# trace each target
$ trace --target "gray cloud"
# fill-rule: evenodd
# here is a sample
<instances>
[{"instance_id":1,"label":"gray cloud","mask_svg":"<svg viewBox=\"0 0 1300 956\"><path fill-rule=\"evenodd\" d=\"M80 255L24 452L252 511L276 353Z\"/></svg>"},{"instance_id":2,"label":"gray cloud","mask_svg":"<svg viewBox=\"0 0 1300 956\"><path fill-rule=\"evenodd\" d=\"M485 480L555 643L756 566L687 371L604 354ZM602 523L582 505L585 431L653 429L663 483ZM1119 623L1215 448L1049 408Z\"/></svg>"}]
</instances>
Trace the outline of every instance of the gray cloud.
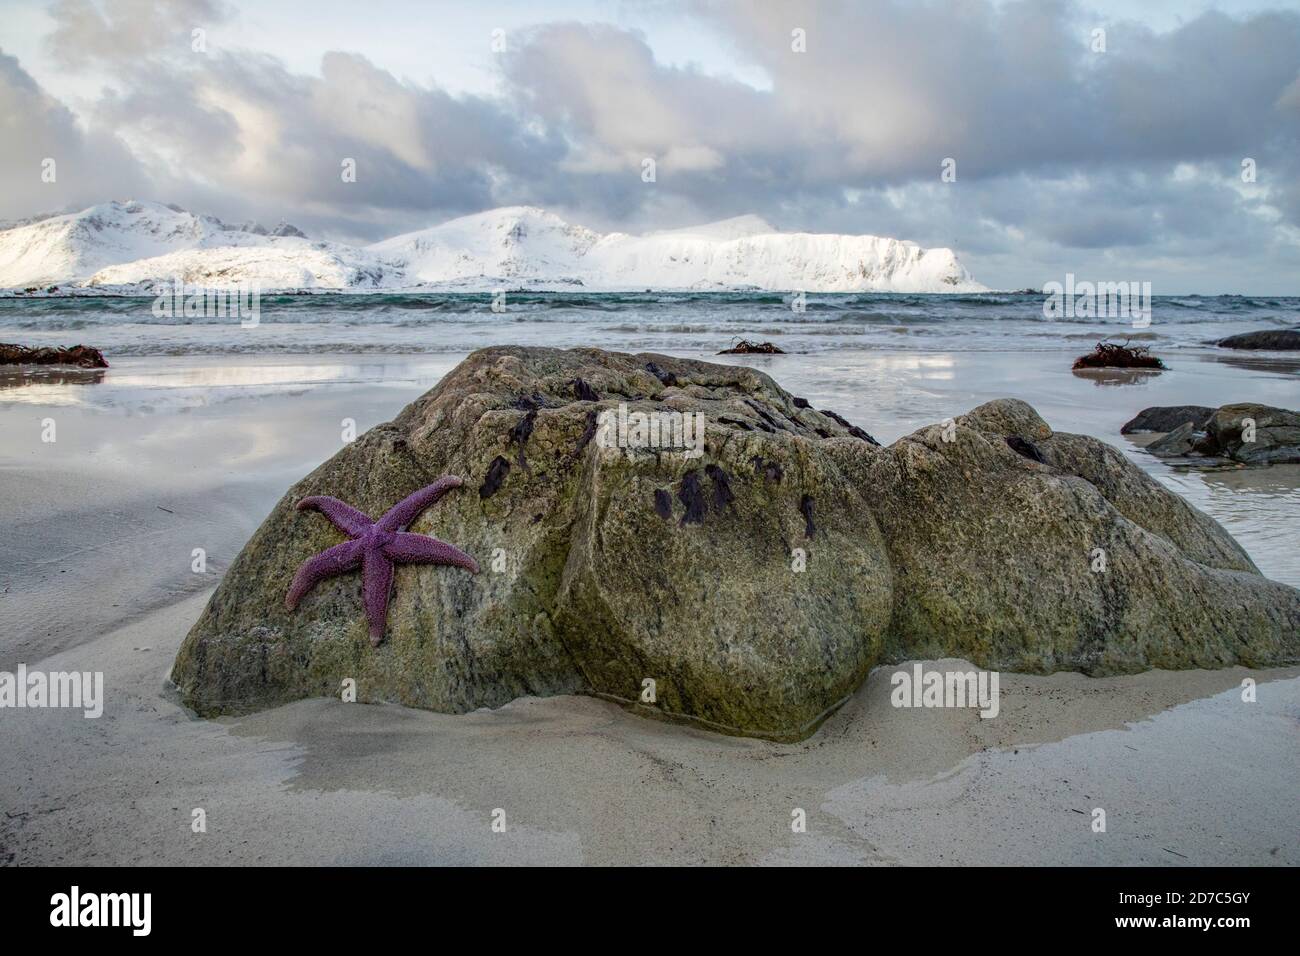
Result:
<instances>
[{"instance_id":1,"label":"gray cloud","mask_svg":"<svg viewBox=\"0 0 1300 956\"><path fill-rule=\"evenodd\" d=\"M22 69L16 58L0 52L0 140L5 144L0 154L0 219L12 219L64 208L87 205L145 188L148 184L130 153L114 135L99 125L83 128L69 109L45 93L33 78ZM53 182L42 175L52 160Z\"/></svg>"},{"instance_id":2,"label":"gray cloud","mask_svg":"<svg viewBox=\"0 0 1300 956\"><path fill-rule=\"evenodd\" d=\"M1211 11L1163 34L1136 22L1100 22L1080 6L1060 0L994 4L977 0L687 4L692 14L771 80L766 90L657 60L643 35L605 24L552 23L515 35L500 63L502 91L499 97L460 96L398 78L358 54L328 52L317 76L296 74L268 52L189 50L190 24L220 24L227 8L210 0L187 0L181 8L145 0L60 0L50 50L68 68L94 68L109 78L106 91L79 119L48 97L11 59L0 66L0 124L38 131L39 150L110 157L82 181L86 201L140 191L233 218L288 218L342 236L377 236L499 204L529 202L552 206L596 227L646 228L757 211L784 228L876 232L958 247L995 274L1021 262L1026 278L980 275L990 282L1040 281L1034 271L1113 261L1116 248L1160 270L1179 257L1251 257L1243 269L1295 269L1300 249L1300 13L1279 11L1237 20ZM32 159L5 156L0 208L33 212L53 204L19 184ZM1248 155L1258 163L1258 184L1240 183L1240 160ZM1105 25L1106 53L1089 50L1090 29ZM957 160L958 182L939 183L943 158ZM340 161L357 160L357 183L341 182ZM657 182L641 182L641 162L657 161ZM791 51L794 28L806 31L807 53Z\"/></svg>"},{"instance_id":3,"label":"gray cloud","mask_svg":"<svg viewBox=\"0 0 1300 956\"><path fill-rule=\"evenodd\" d=\"M210 28L228 19L232 11L217 0L68 0L56 0L49 9L56 28L46 40L54 59L66 68L79 69L108 64L125 67L153 59L161 49L190 49L193 30Z\"/></svg>"},{"instance_id":4,"label":"gray cloud","mask_svg":"<svg viewBox=\"0 0 1300 956\"><path fill-rule=\"evenodd\" d=\"M620 158L630 168L641 154L671 157L674 148L713 156L715 163L680 163L666 188L712 196L720 205L778 187L790 195L933 181L944 157L956 158L961 180L1133 164L1267 157L1289 165L1300 142L1300 110L1290 106L1300 69L1300 14L1267 14L1242 23L1212 12L1171 33L1156 35L1135 22L1107 26L1107 53L1090 52L1086 18L1064 2L992 4L954 0L920 5L890 3L722 4L701 6L773 80L770 94L655 63L642 39L610 28L563 25L538 29L528 47L508 62L507 73L521 101L562 130L573 145L570 164L599 173ZM806 30L807 53L791 52L791 30Z\"/></svg>"}]
</instances>

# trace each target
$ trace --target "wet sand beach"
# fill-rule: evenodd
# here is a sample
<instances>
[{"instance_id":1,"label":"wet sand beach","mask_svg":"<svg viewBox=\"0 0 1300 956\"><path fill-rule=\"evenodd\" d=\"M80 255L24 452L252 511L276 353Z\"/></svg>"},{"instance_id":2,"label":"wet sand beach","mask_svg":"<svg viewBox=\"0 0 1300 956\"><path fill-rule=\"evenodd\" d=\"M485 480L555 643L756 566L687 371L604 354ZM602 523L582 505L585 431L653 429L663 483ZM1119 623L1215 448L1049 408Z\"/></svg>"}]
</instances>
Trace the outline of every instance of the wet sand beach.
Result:
<instances>
[{"instance_id":1,"label":"wet sand beach","mask_svg":"<svg viewBox=\"0 0 1300 956\"><path fill-rule=\"evenodd\" d=\"M498 710L455 716L318 698L235 719L198 720L177 703L165 680L176 650L230 561L284 490L340 447L350 419L359 435L431 387L463 355L125 356L104 373L0 377L0 502L10 533L0 558L0 669L103 671L107 693L102 718L57 709L0 711L0 863L897 863L1300 864L1295 825L1300 669L1157 672L1124 677L1002 675L1000 715L983 721L974 710L915 710L890 707L890 668L881 668L812 738L791 746L722 736L646 719L590 698L522 699ZM1300 394L1293 364L1186 352L1161 376L1107 378L1071 375L1068 353L836 351L822 354L739 357L821 408L831 408L886 442L998 396L1027 399L1057 430L1087 432L1113 444L1233 532L1267 576L1300 586L1300 466L1193 473L1169 468L1120 435L1119 426L1146 405L1254 401L1295 408ZM195 807L206 812L207 833L190 831ZM1258 681L1256 702L1242 701L1241 682ZM807 833L790 830L796 808L807 814ZM1106 810L1106 833L1090 826L1097 807ZM495 809L505 810L506 832L491 830ZM58 440L40 440L52 419Z\"/></svg>"}]
</instances>

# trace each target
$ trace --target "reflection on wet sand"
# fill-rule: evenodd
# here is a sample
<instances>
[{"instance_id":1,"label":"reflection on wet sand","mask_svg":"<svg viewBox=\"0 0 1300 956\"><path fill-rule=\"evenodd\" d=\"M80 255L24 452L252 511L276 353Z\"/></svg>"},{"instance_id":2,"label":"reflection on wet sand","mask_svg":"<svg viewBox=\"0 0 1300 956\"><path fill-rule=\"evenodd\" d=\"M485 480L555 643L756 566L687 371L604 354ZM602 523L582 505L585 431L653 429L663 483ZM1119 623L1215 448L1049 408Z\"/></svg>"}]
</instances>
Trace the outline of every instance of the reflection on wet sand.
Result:
<instances>
[{"instance_id":1,"label":"reflection on wet sand","mask_svg":"<svg viewBox=\"0 0 1300 956\"><path fill-rule=\"evenodd\" d=\"M43 385L51 385L56 386L97 384L103 381L106 374L106 369L85 369L73 367L43 366L15 366L0 368L0 389L12 389Z\"/></svg>"},{"instance_id":2,"label":"reflection on wet sand","mask_svg":"<svg viewBox=\"0 0 1300 956\"><path fill-rule=\"evenodd\" d=\"M1149 369L1101 368L1090 369L1071 369L1072 373L1075 377L1090 380L1098 387L1143 384L1148 383L1154 376L1158 376L1162 370Z\"/></svg>"},{"instance_id":3,"label":"reflection on wet sand","mask_svg":"<svg viewBox=\"0 0 1300 956\"><path fill-rule=\"evenodd\" d=\"M1205 356L1205 360L1225 364L1233 367L1256 372L1262 372L1289 377L1300 374L1300 356L1234 354L1218 352Z\"/></svg>"},{"instance_id":4,"label":"reflection on wet sand","mask_svg":"<svg viewBox=\"0 0 1300 956\"><path fill-rule=\"evenodd\" d=\"M1245 466L1229 469L1214 469L1203 472L1199 475L1208 487L1218 492L1251 494L1260 496L1288 498L1300 503L1300 465L1287 464L1250 467Z\"/></svg>"}]
</instances>

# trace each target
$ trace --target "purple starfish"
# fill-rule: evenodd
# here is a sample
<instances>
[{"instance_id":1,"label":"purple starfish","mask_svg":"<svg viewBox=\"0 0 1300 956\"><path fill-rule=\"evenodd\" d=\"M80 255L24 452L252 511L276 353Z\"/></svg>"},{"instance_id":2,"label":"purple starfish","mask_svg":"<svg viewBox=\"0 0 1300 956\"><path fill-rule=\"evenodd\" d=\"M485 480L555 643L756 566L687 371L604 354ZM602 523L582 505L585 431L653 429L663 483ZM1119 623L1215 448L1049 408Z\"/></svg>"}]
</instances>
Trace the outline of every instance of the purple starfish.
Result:
<instances>
[{"instance_id":1,"label":"purple starfish","mask_svg":"<svg viewBox=\"0 0 1300 956\"><path fill-rule=\"evenodd\" d=\"M394 563L420 563L457 566L476 574L480 571L477 561L457 548L430 536L405 532L405 528L423 511L451 490L464 484L458 476L444 476L402 500L377 521L342 501L328 496L310 496L298 502L298 510L316 508L351 538L307 560L297 571L286 597L286 607L292 611L311 588L324 579L361 567L363 578L363 599L372 645L377 646L382 642L385 630L387 608L394 578Z\"/></svg>"}]
</instances>

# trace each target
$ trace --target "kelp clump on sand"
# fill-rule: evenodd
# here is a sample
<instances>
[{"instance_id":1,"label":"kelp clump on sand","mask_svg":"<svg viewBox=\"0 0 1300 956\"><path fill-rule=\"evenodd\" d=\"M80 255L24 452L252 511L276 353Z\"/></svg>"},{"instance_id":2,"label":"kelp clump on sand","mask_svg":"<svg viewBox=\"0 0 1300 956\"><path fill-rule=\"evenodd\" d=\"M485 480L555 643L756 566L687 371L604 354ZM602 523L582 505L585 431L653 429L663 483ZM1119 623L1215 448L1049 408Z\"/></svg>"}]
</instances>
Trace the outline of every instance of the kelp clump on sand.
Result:
<instances>
[{"instance_id":1,"label":"kelp clump on sand","mask_svg":"<svg viewBox=\"0 0 1300 956\"><path fill-rule=\"evenodd\" d=\"M785 354L784 350L780 348L771 342L753 343L743 339L734 345L717 353L720 354Z\"/></svg>"},{"instance_id":2,"label":"kelp clump on sand","mask_svg":"<svg viewBox=\"0 0 1300 956\"><path fill-rule=\"evenodd\" d=\"M109 364L99 350L82 345L70 347L42 347L32 348L14 344L0 344L0 365L30 364L45 365L69 365L85 368L108 368Z\"/></svg>"},{"instance_id":3,"label":"kelp clump on sand","mask_svg":"<svg viewBox=\"0 0 1300 956\"><path fill-rule=\"evenodd\" d=\"M1164 370L1166 367L1162 360L1150 354L1149 350L1144 347L1104 342L1098 343L1094 351L1077 359L1072 366L1074 370L1092 368L1120 368Z\"/></svg>"}]
</instances>

